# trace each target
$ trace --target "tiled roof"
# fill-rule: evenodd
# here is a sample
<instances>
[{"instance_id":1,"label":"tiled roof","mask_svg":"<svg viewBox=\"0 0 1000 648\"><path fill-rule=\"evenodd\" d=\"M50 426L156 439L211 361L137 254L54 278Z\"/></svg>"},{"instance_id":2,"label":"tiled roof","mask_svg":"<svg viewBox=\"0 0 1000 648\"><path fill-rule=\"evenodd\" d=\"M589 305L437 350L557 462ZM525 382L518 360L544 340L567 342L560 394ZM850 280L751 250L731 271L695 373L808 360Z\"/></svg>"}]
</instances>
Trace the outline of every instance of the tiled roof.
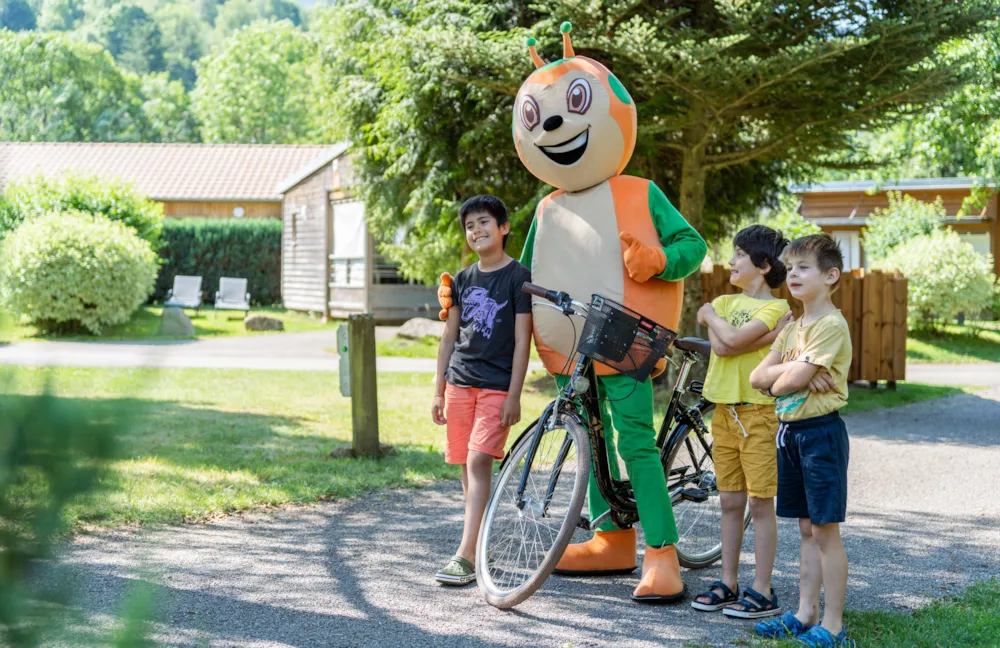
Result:
<instances>
[{"instance_id":1,"label":"tiled roof","mask_svg":"<svg viewBox=\"0 0 1000 648\"><path fill-rule=\"evenodd\" d=\"M13 179L42 174L51 175L67 170L118 178L134 183L136 190L158 201L278 201L282 198L276 191L279 184L330 153L332 145L289 145L114 143L0 143L0 189Z\"/></svg>"},{"instance_id":2,"label":"tiled roof","mask_svg":"<svg viewBox=\"0 0 1000 648\"><path fill-rule=\"evenodd\" d=\"M976 185L991 186L993 184L983 179L963 177L902 179L882 182L873 180L847 181L831 181L822 183L806 184L792 184L790 190L794 193L800 194L809 193L853 192L901 190L900 191L927 190L970 189Z\"/></svg>"}]
</instances>

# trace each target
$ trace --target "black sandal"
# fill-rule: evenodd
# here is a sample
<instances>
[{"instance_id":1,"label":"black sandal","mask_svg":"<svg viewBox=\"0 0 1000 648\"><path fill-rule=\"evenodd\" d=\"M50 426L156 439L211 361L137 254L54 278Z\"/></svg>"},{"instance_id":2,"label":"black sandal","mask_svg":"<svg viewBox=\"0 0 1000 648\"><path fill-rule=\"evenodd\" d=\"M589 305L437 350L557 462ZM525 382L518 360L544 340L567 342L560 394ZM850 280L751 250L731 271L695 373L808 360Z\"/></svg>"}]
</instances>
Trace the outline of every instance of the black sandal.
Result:
<instances>
[{"instance_id":1,"label":"black sandal","mask_svg":"<svg viewBox=\"0 0 1000 648\"><path fill-rule=\"evenodd\" d=\"M744 590L744 597L735 603L741 607L737 608L726 607L723 611L724 615L737 618L748 619L754 619L778 615L781 611L775 591L771 589L771 599L767 598L752 588Z\"/></svg>"},{"instance_id":2,"label":"black sandal","mask_svg":"<svg viewBox=\"0 0 1000 648\"><path fill-rule=\"evenodd\" d=\"M708 591L695 597L691 604L692 608L700 611L709 612L716 611L725 607L738 601L738 595L721 581L715 581L711 585ZM697 599L703 597L709 597L709 603L700 603ZM724 596L721 596L713 590L721 590Z\"/></svg>"}]
</instances>

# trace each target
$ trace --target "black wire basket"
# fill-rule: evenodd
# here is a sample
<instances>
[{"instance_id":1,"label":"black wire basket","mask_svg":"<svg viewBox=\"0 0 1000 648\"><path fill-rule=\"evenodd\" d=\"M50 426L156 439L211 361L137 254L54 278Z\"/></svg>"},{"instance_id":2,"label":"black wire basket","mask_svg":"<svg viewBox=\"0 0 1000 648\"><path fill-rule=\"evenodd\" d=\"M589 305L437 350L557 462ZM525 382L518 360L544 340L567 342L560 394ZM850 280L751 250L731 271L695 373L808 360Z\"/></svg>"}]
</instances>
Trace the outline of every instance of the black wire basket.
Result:
<instances>
[{"instance_id":1,"label":"black wire basket","mask_svg":"<svg viewBox=\"0 0 1000 648\"><path fill-rule=\"evenodd\" d=\"M659 359L663 357L671 343L677 338L677 333L666 328L630 309L594 293L577 350L582 354L638 381L646 381Z\"/></svg>"}]
</instances>

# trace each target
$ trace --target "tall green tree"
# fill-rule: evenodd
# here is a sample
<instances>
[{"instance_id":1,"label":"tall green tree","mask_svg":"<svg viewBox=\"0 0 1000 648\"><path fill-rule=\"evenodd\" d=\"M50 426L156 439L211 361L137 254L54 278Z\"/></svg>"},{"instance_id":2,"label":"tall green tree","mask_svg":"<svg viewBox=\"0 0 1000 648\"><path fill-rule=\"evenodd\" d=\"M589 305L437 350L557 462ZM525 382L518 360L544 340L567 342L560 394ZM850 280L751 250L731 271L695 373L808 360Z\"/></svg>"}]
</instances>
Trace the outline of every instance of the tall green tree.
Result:
<instances>
[{"instance_id":1,"label":"tall green tree","mask_svg":"<svg viewBox=\"0 0 1000 648\"><path fill-rule=\"evenodd\" d=\"M5 28L12 31L31 30L36 28L36 17L35 12L29 3L25 0L0 0L0 28Z\"/></svg>"},{"instance_id":2,"label":"tall green tree","mask_svg":"<svg viewBox=\"0 0 1000 648\"><path fill-rule=\"evenodd\" d=\"M208 51L207 40L208 27L199 16L192 5L187 3L171 3L161 6L154 15L161 33L163 47L165 51L165 68L169 73L171 78L182 82L186 90L192 90L196 79L195 62L202 58Z\"/></svg>"},{"instance_id":3,"label":"tall green tree","mask_svg":"<svg viewBox=\"0 0 1000 648\"><path fill-rule=\"evenodd\" d=\"M180 81L171 80L166 72L143 76L142 83L143 111L147 124L147 134L146 141L159 142L200 142L200 125L194 112L189 95Z\"/></svg>"},{"instance_id":4,"label":"tall green tree","mask_svg":"<svg viewBox=\"0 0 1000 648\"><path fill-rule=\"evenodd\" d=\"M166 68L164 48L160 29L153 17L141 7L130 2L114 3L98 12L87 25L86 30L88 39L104 46L123 67L138 74L144 74L162 71Z\"/></svg>"},{"instance_id":5,"label":"tall green tree","mask_svg":"<svg viewBox=\"0 0 1000 648\"><path fill-rule=\"evenodd\" d=\"M198 67L198 80L192 96L195 113L202 124L202 139L207 142L275 143L295 143L309 141L315 132L315 117L317 44L312 36L301 31L287 21L273 23L258 21L230 37L213 56L202 61Z\"/></svg>"},{"instance_id":6,"label":"tall green tree","mask_svg":"<svg viewBox=\"0 0 1000 648\"><path fill-rule=\"evenodd\" d=\"M940 59L958 67L964 82L938 104L917 111L889 129L876 133L859 135L858 155L883 160L884 164L864 175L879 181L902 177L944 177L963 176L977 178L981 181L964 205L963 210L981 209L1000 181L1000 24L994 21L981 34L941 47Z\"/></svg>"},{"instance_id":7,"label":"tall green tree","mask_svg":"<svg viewBox=\"0 0 1000 648\"><path fill-rule=\"evenodd\" d=\"M453 218L455 204L475 191L492 190L522 209L541 189L518 171L509 132L512 98L532 68L523 46L526 36L537 36L544 59L560 58L558 23L573 21L575 51L606 63L630 90L639 110L639 142L627 172L648 177L663 187L688 220L711 240L717 237L727 222L774 200L790 178L804 179L833 153L851 145L850 131L881 128L915 106L936 101L956 85L958 61L931 62L941 44L977 31L995 8L991 0L905 0L706 2L702 0L585 2L554 0L543 5L517 1L505 4L452 0L405 2L378 0L335 8L321 23L325 51L338 70L339 133L356 139L364 191L374 208L374 221L385 235L404 224L416 234L411 253L441 253L438 267L456 259L460 248ZM700 300L698 281L688 285L685 321L690 325ZM407 264L403 266L430 280L429 263ZM447 245L433 245L434 236L447 236Z\"/></svg>"},{"instance_id":8,"label":"tall green tree","mask_svg":"<svg viewBox=\"0 0 1000 648\"><path fill-rule=\"evenodd\" d=\"M123 74L108 53L98 45L80 42L60 33L12 32L0 30L0 119L0 141L142 141L148 128L142 109L142 99L138 79Z\"/></svg>"},{"instance_id":9,"label":"tall green tree","mask_svg":"<svg viewBox=\"0 0 1000 648\"><path fill-rule=\"evenodd\" d=\"M84 8L82 0L44 0L38 19L38 27L43 30L50 31L71 31L84 19Z\"/></svg>"},{"instance_id":10,"label":"tall green tree","mask_svg":"<svg viewBox=\"0 0 1000 648\"><path fill-rule=\"evenodd\" d=\"M217 15L214 20L216 30L221 37L226 37L259 19L278 21L287 20L297 26L301 23L300 11L297 4L288 0L228 0L219 7Z\"/></svg>"}]
</instances>

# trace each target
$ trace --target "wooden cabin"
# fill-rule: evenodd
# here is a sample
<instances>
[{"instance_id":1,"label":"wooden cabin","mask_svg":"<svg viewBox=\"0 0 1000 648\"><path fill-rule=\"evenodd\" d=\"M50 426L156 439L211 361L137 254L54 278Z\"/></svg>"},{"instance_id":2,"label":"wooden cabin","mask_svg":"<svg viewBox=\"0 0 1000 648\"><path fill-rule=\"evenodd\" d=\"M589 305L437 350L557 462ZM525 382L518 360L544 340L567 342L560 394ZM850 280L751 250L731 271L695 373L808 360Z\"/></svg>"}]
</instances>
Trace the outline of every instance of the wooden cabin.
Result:
<instances>
[{"instance_id":1,"label":"wooden cabin","mask_svg":"<svg viewBox=\"0 0 1000 648\"><path fill-rule=\"evenodd\" d=\"M170 144L164 143L92 143L10 142L0 144L0 190L12 180L41 175L51 178L67 171L130 182L138 192L162 204L167 218L282 218L281 195L275 192L276 185L330 149L328 145Z\"/></svg>"},{"instance_id":2,"label":"wooden cabin","mask_svg":"<svg viewBox=\"0 0 1000 648\"><path fill-rule=\"evenodd\" d=\"M946 211L946 223L983 255L992 254L995 273L1000 274L1000 224L997 194L993 195L981 211L958 218L958 213L965 199L975 185L975 180L967 178L937 178L933 179L908 179L877 186L874 181L843 181L793 186L792 191L800 197L799 213L819 226L838 240L844 253L845 265L850 269L868 267L862 242L861 231L875 208L888 206L888 191L897 191L925 202L932 202L940 196Z\"/></svg>"},{"instance_id":3,"label":"wooden cabin","mask_svg":"<svg viewBox=\"0 0 1000 648\"><path fill-rule=\"evenodd\" d=\"M285 308L320 313L325 317L342 318L354 313L373 312L378 323L394 323L420 316L435 317L438 310L436 290L405 279L396 266L378 253L376 243L367 226L364 203L352 195L352 167L346 143L332 147L281 183L276 190L283 196L282 281L282 297Z\"/></svg>"}]
</instances>

